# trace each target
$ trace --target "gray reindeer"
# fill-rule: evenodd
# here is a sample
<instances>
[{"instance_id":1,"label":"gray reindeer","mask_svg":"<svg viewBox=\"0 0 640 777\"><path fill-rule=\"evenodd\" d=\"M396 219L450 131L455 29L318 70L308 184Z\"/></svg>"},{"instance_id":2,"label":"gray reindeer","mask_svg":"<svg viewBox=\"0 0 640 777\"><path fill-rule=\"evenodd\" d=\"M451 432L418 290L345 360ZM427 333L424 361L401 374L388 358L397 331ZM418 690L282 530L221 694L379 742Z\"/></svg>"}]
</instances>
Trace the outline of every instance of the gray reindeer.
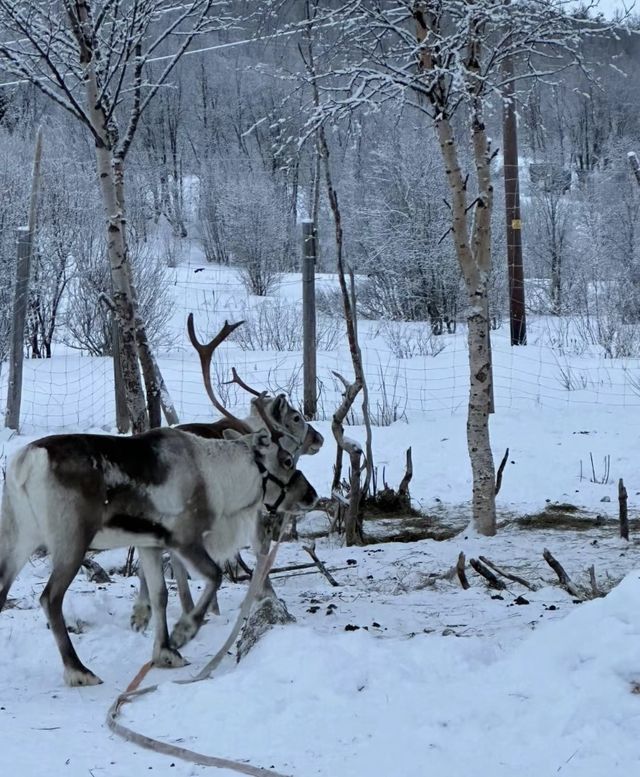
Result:
<instances>
[{"instance_id":1,"label":"gray reindeer","mask_svg":"<svg viewBox=\"0 0 640 777\"><path fill-rule=\"evenodd\" d=\"M62 611L63 598L87 551L135 545L139 550L149 589L155 624L153 660L157 666L176 667L185 663L177 650L170 644L166 618L167 591L162 570L162 551L168 548L201 573L215 592L221 580L220 562L234 557L245 544L259 545L259 514L264 507L294 512L312 509L318 494L295 465L293 457L282 444L283 433L272 427L265 413L261 413L268 430L256 432L225 409L231 427L224 433L225 439L206 439L182 430L162 428L129 438L104 435L72 434L48 436L24 446L9 463L3 495L0 525L0 611L4 606L12 583L32 553L43 546L51 556L52 571L40 599L63 660L65 681L72 686L98 684L101 680L80 661L68 634ZM213 397L208 372L211 360L200 355L208 394Z\"/></svg>"},{"instance_id":2,"label":"gray reindeer","mask_svg":"<svg viewBox=\"0 0 640 777\"><path fill-rule=\"evenodd\" d=\"M243 381L233 366L232 371L233 381L252 396L249 416L242 418L242 422L257 432L274 428L282 434L280 443L292 456L295 464L302 455L313 455L319 451L324 441L323 437L282 394L272 397L256 390ZM205 387L214 407L222 414L222 418L210 423L187 423L174 427L207 439L221 439L228 430L236 428L236 418L228 416L227 410L216 397L210 384L210 366L216 347L244 322L240 321L230 325L226 323L217 335L207 344L200 343L195 333L193 317L190 313L187 322L188 333L192 345L200 357ZM187 572L179 558L172 556L172 565L183 614L171 633L171 645L177 649L194 637L202 624L209 608L219 615L217 588L207 587L196 607L190 593ZM151 603L143 569L140 567L140 584L138 596L133 608L131 623L133 629L139 631L147 627L151 617ZM268 577L264 585L265 593L275 596Z\"/></svg>"}]
</instances>

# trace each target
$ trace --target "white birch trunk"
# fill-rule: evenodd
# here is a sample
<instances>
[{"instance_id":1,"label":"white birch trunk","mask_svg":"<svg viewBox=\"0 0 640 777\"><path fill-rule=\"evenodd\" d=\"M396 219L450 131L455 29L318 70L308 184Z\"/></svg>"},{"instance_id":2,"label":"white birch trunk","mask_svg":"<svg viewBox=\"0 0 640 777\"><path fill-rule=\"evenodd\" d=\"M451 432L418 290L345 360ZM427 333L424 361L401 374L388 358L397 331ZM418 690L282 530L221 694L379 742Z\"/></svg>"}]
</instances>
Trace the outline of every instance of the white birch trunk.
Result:
<instances>
[{"instance_id":1,"label":"white birch trunk","mask_svg":"<svg viewBox=\"0 0 640 777\"><path fill-rule=\"evenodd\" d=\"M99 100L99 94L94 53L90 47L90 11L86 1L76 2L77 18L80 26L77 32L77 38L80 49L80 63L84 69L87 112L95 136L97 173L106 217L107 249L112 281L114 309L121 337L121 366L127 404L134 434L148 429L149 425L138 360L135 325L136 317L129 281L128 261L125 236L123 230L123 215L119 207L112 138L107 125L107 118Z\"/></svg>"},{"instance_id":2,"label":"white birch trunk","mask_svg":"<svg viewBox=\"0 0 640 777\"><path fill-rule=\"evenodd\" d=\"M452 197L453 222L452 227L455 248L465 282L469 303L468 326L468 351L470 378L467 426L467 438L473 481L472 513L476 530L483 535L494 535L496 531L495 490L495 470L489 435L489 417L491 409L492 381L487 294L487 283L490 260L490 221L492 197L484 130L474 133L474 147L480 192L473 228L473 250L467 215L466 187L458 159L454 135L450 122L443 118L435 123Z\"/></svg>"}]
</instances>

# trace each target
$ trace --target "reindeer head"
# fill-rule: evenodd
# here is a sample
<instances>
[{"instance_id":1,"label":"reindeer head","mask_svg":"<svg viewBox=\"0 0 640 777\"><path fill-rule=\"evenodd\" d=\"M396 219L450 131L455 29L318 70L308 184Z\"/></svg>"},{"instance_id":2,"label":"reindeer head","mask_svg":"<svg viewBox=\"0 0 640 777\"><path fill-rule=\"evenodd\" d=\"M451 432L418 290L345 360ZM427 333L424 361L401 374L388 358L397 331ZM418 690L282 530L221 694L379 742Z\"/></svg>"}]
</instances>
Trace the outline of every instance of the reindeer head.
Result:
<instances>
[{"instance_id":1,"label":"reindeer head","mask_svg":"<svg viewBox=\"0 0 640 777\"><path fill-rule=\"evenodd\" d=\"M295 458L305 454L312 455L318 452L324 441L323 437L287 399L285 394L281 394L271 397L254 389L241 379L234 366L232 369L233 381L256 398L251 401L251 415L256 418L263 418L263 414L258 409L257 405L258 399L261 401L263 410L273 427L284 433L282 440L283 445Z\"/></svg>"},{"instance_id":2,"label":"reindeer head","mask_svg":"<svg viewBox=\"0 0 640 777\"><path fill-rule=\"evenodd\" d=\"M250 448L263 481L263 503L269 512L300 512L312 509L317 502L318 494L301 471L296 469L294 457L274 439L269 431L261 431L243 435L232 429L228 429L224 431L224 438L241 441Z\"/></svg>"},{"instance_id":3,"label":"reindeer head","mask_svg":"<svg viewBox=\"0 0 640 777\"><path fill-rule=\"evenodd\" d=\"M319 451L324 441L323 437L303 416L297 409L290 404L284 394L280 394L275 397L265 397L263 403L265 412L269 418L273 426L284 433L283 444L292 455L297 456L306 454L313 455ZM257 416L259 413L255 403L259 400L255 399L251 401L251 414Z\"/></svg>"},{"instance_id":4,"label":"reindeer head","mask_svg":"<svg viewBox=\"0 0 640 777\"><path fill-rule=\"evenodd\" d=\"M317 452L323 441L322 436L304 420L300 413L288 403L284 394L271 398L252 389L240 379L234 367L232 376L236 382L255 396L251 404L252 415L259 416L266 429L256 432L244 421L238 418L220 403L213 390L210 377L210 364L216 347L241 323L229 324L226 320L218 335L207 344L200 343L195 334L193 314L188 315L188 330L191 343L199 354L205 387L212 404L231 422L231 428L224 431L226 439L240 439L251 448L257 466L262 475L264 504L269 509L289 512L311 509L317 500L317 494L301 472L294 467L299 453Z\"/></svg>"}]
</instances>

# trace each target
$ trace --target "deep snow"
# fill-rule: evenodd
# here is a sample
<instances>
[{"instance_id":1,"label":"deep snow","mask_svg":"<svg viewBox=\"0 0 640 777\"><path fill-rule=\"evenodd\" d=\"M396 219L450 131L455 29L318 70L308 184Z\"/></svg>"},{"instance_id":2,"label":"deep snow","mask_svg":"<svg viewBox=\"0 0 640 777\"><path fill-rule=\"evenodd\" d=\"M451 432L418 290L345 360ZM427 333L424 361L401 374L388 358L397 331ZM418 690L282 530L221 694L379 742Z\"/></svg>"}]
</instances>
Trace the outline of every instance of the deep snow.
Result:
<instances>
[{"instance_id":1,"label":"deep snow","mask_svg":"<svg viewBox=\"0 0 640 777\"><path fill-rule=\"evenodd\" d=\"M211 619L183 652L192 666L178 671L153 671L146 682L161 682L160 691L123 708L124 722L145 733L212 755L242 759L300 777L313 774L333 777L488 773L507 776L632 774L640 763L639 721L640 629L638 543L618 540L608 524L579 532L524 530L510 519L559 501L611 517L616 515L617 478L625 478L633 519L640 486L638 464L639 400L632 377L640 372L639 362L604 360L589 354L556 356L549 346L549 321L530 321L531 346L512 350L502 329L493 336L496 365L496 413L490 422L496 459L509 446L510 455L498 501L503 526L496 538L482 539L465 532L448 541L342 548L336 538L318 540L317 550L341 584L334 589L317 572L281 577L274 583L298 621L268 634L238 666L230 656L210 681L183 687L170 682L197 671L225 640L246 586L226 584L221 593L222 616ZM144 751L116 739L103 724L108 706L150 656L152 636L131 633L128 620L137 581L115 575L113 583L98 587L79 574L64 603L69 624L82 632L72 637L83 660L106 681L98 688L68 689L63 685L60 659L37 602L47 575L47 559L34 559L23 571L11 593L12 604L0 617L0 774L130 777L146 772L177 775L200 774L206 770ZM396 486L402 476L406 446L412 445L415 471L410 491L417 506L463 523L469 516L470 475L465 436L466 359L463 332L446 338L446 349L436 357L395 360L371 323L361 324L374 404L384 401L379 370L393 378L403 420L374 430L374 451L379 477ZM113 426L110 361L87 359L60 349L54 359L25 365L24 436L0 432L1 453L7 457L32 437L57 429L107 431ZM199 377L199 367L183 334L186 311L194 310L201 333L214 332L225 317L234 318L245 295L229 270L184 266L175 271L175 347L161 355L161 365L182 418L209 418L211 414ZM290 387L299 393L299 353L247 353L230 344L220 354L221 375L235 363L248 383L273 390ZM541 587L534 593L514 584L497 597L470 571L471 590L465 592L449 573L462 549L469 558L483 554ZM603 589L627 576L606 598L575 605L541 557L548 546L580 585L588 586L587 568L593 564ZM317 423L328 442L319 454L300 463L320 493L328 495L334 451L327 420ZM338 395L329 376L332 368L349 374L344 346L320 356L319 374L326 387L323 408L330 412ZM277 564L309 561L297 542L282 546ZM299 296L298 280L291 276L279 290L289 300ZM329 525L318 512L302 523L302 531ZM104 566L123 564L124 552L100 555ZM171 594L170 619L178 617L177 597ZM246 400L234 390L228 398L240 408ZM352 426L348 435L362 441L363 428ZM602 481L606 456L611 457L608 483ZM569 369L572 389L562 386ZM529 604L513 604L523 594Z\"/></svg>"}]
</instances>

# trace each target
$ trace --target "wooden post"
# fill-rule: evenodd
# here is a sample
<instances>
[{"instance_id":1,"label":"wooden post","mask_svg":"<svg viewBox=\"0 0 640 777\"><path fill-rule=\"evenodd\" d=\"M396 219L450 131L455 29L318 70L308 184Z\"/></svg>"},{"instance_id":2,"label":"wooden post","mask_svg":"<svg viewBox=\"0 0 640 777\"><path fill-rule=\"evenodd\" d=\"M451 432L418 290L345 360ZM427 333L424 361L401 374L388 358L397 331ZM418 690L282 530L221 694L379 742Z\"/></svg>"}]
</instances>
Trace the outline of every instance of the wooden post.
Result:
<instances>
[{"instance_id":1,"label":"wooden post","mask_svg":"<svg viewBox=\"0 0 640 777\"><path fill-rule=\"evenodd\" d=\"M317 378L316 355L316 315L315 292L316 234L314 221L304 219L302 226L303 249L302 254L302 274L303 324L303 381L304 385L303 410L305 417L309 420L314 419L317 411Z\"/></svg>"},{"instance_id":2,"label":"wooden post","mask_svg":"<svg viewBox=\"0 0 640 777\"><path fill-rule=\"evenodd\" d=\"M511 345L526 345L526 320L520 203L517 131L517 119L516 115L513 58L506 57L503 66L503 75L505 82L503 89L503 137L504 177L506 216L507 255L510 305L510 321Z\"/></svg>"},{"instance_id":3,"label":"wooden post","mask_svg":"<svg viewBox=\"0 0 640 777\"><path fill-rule=\"evenodd\" d=\"M120 332L115 314L112 311L112 346L114 377L116 424L119 433L124 434L130 432L130 418L127 405L125 389L120 360Z\"/></svg>"},{"instance_id":4,"label":"wooden post","mask_svg":"<svg viewBox=\"0 0 640 777\"><path fill-rule=\"evenodd\" d=\"M31 253L31 233L28 226L16 228L17 250L17 260L13 307L13 315L11 331L11 343L7 399L5 421L5 426L19 432L24 350L24 337L29 285Z\"/></svg>"},{"instance_id":5,"label":"wooden post","mask_svg":"<svg viewBox=\"0 0 640 777\"><path fill-rule=\"evenodd\" d=\"M349 505L345 521L345 540L347 546L360 545L364 544L362 517L360 506L361 493L360 476L362 469L361 463L362 451L358 446L352 446L349 452L351 469L349 499Z\"/></svg>"},{"instance_id":6,"label":"wooden post","mask_svg":"<svg viewBox=\"0 0 640 777\"><path fill-rule=\"evenodd\" d=\"M627 491L622 479L620 477L618 485L619 512L620 532L621 539L629 540L629 526L628 519L627 496Z\"/></svg>"},{"instance_id":7,"label":"wooden post","mask_svg":"<svg viewBox=\"0 0 640 777\"><path fill-rule=\"evenodd\" d=\"M42 126L39 126L36 134L28 219L28 225L16 229L17 260L11 335L11 346L5 426L19 432L24 350L24 338L29 286L30 270L33 242L36 228L37 210L40 180L43 134Z\"/></svg>"}]
</instances>

